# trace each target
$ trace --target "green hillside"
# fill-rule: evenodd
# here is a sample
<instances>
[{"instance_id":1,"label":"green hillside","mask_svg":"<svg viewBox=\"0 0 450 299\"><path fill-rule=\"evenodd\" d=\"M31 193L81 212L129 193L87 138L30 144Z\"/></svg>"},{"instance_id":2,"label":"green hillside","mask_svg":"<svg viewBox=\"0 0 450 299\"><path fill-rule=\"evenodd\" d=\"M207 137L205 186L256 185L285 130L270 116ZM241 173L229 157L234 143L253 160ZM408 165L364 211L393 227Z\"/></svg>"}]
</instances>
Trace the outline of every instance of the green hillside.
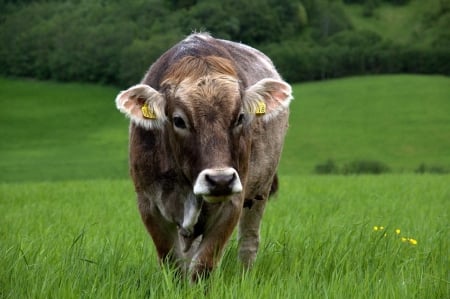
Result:
<instances>
[{"instance_id":1,"label":"green hillside","mask_svg":"<svg viewBox=\"0 0 450 299\"><path fill-rule=\"evenodd\" d=\"M392 76L377 76L359 77L322 82L294 85L295 100L292 104L291 123L280 171L288 173L310 173L318 163L322 163L329 159L335 160L340 165L356 160L375 160L385 163L395 171L414 171L421 163L450 167L450 77L396 75Z\"/></svg>"},{"instance_id":2,"label":"green hillside","mask_svg":"<svg viewBox=\"0 0 450 299\"><path fill-rule=\"evenodd\" d=\"M316 165L331 158L340 164L359 159L369 159L384 162L396 172L405 171L411 172L422 163L450 167L450 86L450 78L437 76L400 76L357 77L323 82L294 85L295 99L292 104L291 124L285 146L280 172L287 175L312 173ZM47 82L0 79L0 137L2 141L0 148L0 181L30 181L102 178L127 178L127 144L128 122L115 108L113 101L118 90L114 88L83 84L63 84Z\"/></svg>"},{"instance_id":3,"label":"green hillside","mask_svg":"<svg viewBox=\"0 0 450 299\"><path fill-rule=\"evenodd\" d=\"M102 177L107 178L122 178L127 176L127 122L116 110L113 103L117 90L112 88L83 84L64 84L48 82L28 81L19 81L4 79L0 79L0 101L2 108L0 112L0 137L2 141L0 147L1 158L0 163L0 181L44 180L67 179L85 179Z\"/></svg>"}]
</instances>

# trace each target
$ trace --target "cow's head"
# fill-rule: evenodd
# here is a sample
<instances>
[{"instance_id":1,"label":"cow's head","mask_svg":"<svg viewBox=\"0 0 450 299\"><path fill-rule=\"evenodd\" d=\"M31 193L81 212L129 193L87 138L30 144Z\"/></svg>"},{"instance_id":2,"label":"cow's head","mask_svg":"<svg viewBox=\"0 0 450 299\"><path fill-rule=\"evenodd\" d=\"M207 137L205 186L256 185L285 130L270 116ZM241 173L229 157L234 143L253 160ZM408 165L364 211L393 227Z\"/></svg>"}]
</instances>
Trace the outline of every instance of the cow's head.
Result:
<instances>
[{"instance_id":1,"label":"cow's head","mask_svg":"<svg viewBox=\"0 0 450 299\"><path fill-rule=\"evenodd\" d=\"M136 85L120 93L116 99L117 108L131 119L136 125L149 130L165 130L168 145L173 156L169 158L174 160L185 177L192 183L193 193L209 202L218 202L228 199L232 194L239 193L244 189L241 179L246 179L248 166L252 123L256 121L268 122L288 106L291 99L291 87L283 81L272 79L264 79L243 90L231 63L227 60L212 56L201 58L187 57L171 67L161 84L161 90L158 91L145 84Z\"/></svg>"}]
</instances>

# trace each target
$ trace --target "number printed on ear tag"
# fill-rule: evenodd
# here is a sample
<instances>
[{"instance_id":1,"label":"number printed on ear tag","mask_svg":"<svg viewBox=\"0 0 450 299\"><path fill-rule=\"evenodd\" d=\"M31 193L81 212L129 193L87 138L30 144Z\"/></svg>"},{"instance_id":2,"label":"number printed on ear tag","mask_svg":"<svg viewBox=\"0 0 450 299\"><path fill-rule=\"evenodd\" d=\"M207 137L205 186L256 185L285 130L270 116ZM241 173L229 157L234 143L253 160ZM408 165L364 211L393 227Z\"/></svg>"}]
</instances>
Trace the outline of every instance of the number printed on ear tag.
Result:
<instances>
[{"instance_id":1,"label":"number printed on ear tag","mask_svg":"<svg viewBox=\"0 0 450 299\"><path fill-rule=\"evenodd\" d=\"M266 105L264 101L258 101L257 106L257 108L255 112L256 115L264 115L266 112Z\"/></svg>"},{"instance_id":2,"label":"number printed on ear tag","mask_svg":"<svg viewBox=\"0 0 450 299\"><path fill-rule=\"evenodd\" d=\"M144 104L141 108L142 113L144 117L145 118L152 119L156 119L156 115L152 109L148 105L148 103L144 103Z\"/></svg>"}]
</instances>

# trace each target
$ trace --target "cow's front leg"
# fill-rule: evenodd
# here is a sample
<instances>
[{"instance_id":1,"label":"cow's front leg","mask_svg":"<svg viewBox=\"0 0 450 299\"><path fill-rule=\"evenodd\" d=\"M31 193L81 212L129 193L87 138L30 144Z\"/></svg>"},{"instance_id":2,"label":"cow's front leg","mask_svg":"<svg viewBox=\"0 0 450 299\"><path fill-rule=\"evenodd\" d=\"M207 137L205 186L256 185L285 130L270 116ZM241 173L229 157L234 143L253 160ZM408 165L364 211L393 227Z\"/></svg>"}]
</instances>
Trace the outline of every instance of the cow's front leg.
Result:
<instances>
[{"instance_id":1,"label":"cow's front leg","mask_svg":"<svg viewBox=\"0 0 450 299\"><path fill-rule=\"evenodd\" d=\"M233 231L238 221L242 209L238 199L236 202L230 201L219 205L223 205L207 220L206 227L202 240L191 262L190 268L191 276L191 280L195 282L200 278L206 278L215 267L223 254L223 250Z\"/></svg>"},{"instance_id":2,"label":"cow's front leg","mask_svg":"<svg viewBox=\"0 0 450 299\"><path fill-rule=\"evenodd\" d=\"M161 263L165 262L176 263L177 259L174 255L175 254L174 249L175 240L174 236L177 236L176 225L167 222L161 214L155 205L152 204L148 199L143 196L138 196L138 207L143 222L147 230L151 236L157 252L158 258Z\"/></svg>"},{"instance_id":3,"label":"cow's front leg","mask_svg":"<svg viewBox=\"0 0 450 299\"><path fill-rule=\"evenodd\" d=\"M260 240L260 226L265 207L267 200L267 196L259 196L243 209L239 223L238 242L239 251L238 252L239 257L245 268L250 268L253 264L256 258Z\"/></svg>"}]
</instances>

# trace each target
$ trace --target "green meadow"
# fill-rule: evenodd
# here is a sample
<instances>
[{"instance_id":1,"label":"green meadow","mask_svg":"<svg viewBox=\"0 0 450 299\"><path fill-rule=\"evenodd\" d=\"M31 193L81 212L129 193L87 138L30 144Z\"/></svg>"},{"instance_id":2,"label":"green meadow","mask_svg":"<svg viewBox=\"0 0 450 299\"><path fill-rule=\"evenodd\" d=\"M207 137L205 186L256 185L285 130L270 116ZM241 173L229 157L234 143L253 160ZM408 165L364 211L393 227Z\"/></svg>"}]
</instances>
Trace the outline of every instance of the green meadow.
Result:
<instances>
[{"instance_id":1,"label":"green meadow","mask_svg":"<svg viewBox=\"0 0 450 299\"><path fill-rule=\"evenodd\" d=\"M378 76L358 77L313 83L293 85L295 98L292 107L289 130L281 166L281 172L294 175L299 173L306 174L313 172L315 165L330 159L341 165L356 160L373 160L386 163L395 173L412 172L422 164L439 166L450 170L450 81L449 77L433 76L393 75L391 76Z\"/></svg>"},{"instance_id":2,"label":"green meadow","mask_svg":"<svg viewBox=\"0 0 450 299\"><path fill-rule=\"evenodd\" d=\"M316 165L330 159L341 165L361 158L386 163L395 173L412 172L422 164L440 166L450 170L450 78L441 76L392 75L360 77L294 85L294 100L292 104L290 126L280 167L280 174L296 175L312 173ZM0 100L3 107L0 112L0 136L1 140L0 181L8 182L100 178L120 179L127 178L127 142L128 122L115 108L114 99L119 90L114 88L83 84L64 84L34 81L21 81L0 79Z\"/></svg>"},{"instance_id":3,"label":"green meadow","mask_svg":"<svg viewBox=\"0 0 450 299\"><path fill-rule=\"evenodd\" d=\"M257 262L252 270L244 273L237 260L237 241L233 235L219 267L209 280L194 285L174 277L172 269L158 266L153 246L138 215L133 188L127 172L127 141L128 121L113 107L117 88L80 84L0 79L0 156L0 294L2 298L450 298L450 222L450 174L417 174L413 171L422 163L450 168L450 78L438 76L393 75L389 76L361 77L294 85L295 100L292 104L291 123L280 168L280 191L268 205L262 227L262 238ZM314 166L330 158L340 164L360 159L382 161L391 167L391 173L379 175L314 175Z\"/></svg>"},{"instance_id":4,"label":"green meadow","mask_svg":"<svg viewBox=\"0 0 450 299\"><path fill-rule=\"evenodd\" d=\"M159 267L153 246L139 218L133 196L133 190L129 180L98 180L1 184L0 253L0 298L262 298L449 298L449 224L450 176L420 175L402 175L375 176L282 176L281 192L269 203L262 228L262 240L257 262L251 271L244 273L237 260L236 237L232 238L219 268L213 274L210 280L194 286L173 277L171 269ZM373 226L384 226L383 230L374 231Z\"/></svg>"},{"instance_id":5,"label":"green meadow","mask_svg":"<svg viewBox=\"0 0 450 299\"><path fill-rule=\"evenodd\" d=\"M0 175L0 181L30 181L103 178L127 178L127 140L128 122L120 113L116 113L114 101L118 89L85 84L64 84L48 82L31 81L19 81L4 79L0 79L0 100L3 107L0 113L0 136L2 140L0 151L2 158L0 164L2 171Z\"/></svg>"}]
</instances>

